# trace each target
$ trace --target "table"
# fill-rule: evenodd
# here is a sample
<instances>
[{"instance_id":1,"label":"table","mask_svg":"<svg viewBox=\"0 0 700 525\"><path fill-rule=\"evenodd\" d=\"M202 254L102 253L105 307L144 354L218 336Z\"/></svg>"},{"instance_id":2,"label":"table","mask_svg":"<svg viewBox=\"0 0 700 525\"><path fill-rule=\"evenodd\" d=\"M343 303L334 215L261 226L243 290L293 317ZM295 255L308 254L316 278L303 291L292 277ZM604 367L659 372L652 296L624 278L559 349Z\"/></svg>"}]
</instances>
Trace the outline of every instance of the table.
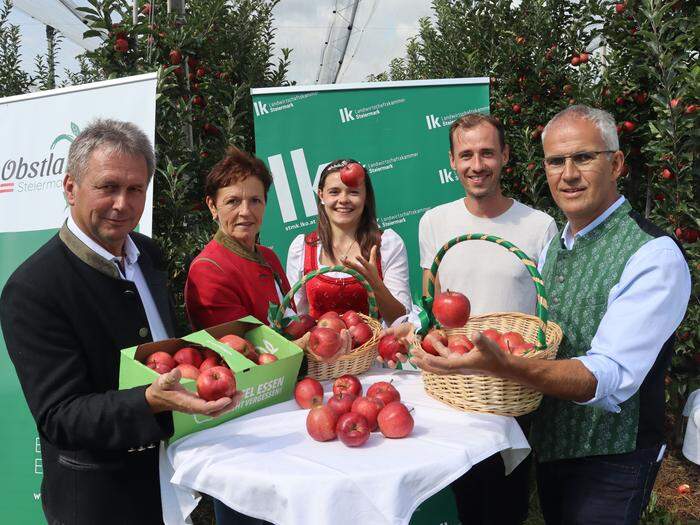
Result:
<instances>
[{"instance_id":1,"label":"table","mask_svg":"<svg viewBox=\"0 0 700 525\"><path fill-rule=\"evenodd\" d=\"M362 448L348 448L338 440L321 443L309 438L305 426L307 411L300 409L294 400L269 407L184 438L161 450L161 485L165 525L190 523L188 517L199 501L199 493L209 494L242 513L282 525L331 523L335 525L378 524L407 524L418 505L466 472L475 464L498 452L502 454L508 473L528 455L530 448L520 428L512 417L460 412L429 397L424 391L420 374L376 368L359 377L365 390L376 381L392 380L406 405L414 408L415 431L407 438L392 441L376 431ZM331 394L331 382L324 382L326 401Z\"/></svg>"}]
</instances>

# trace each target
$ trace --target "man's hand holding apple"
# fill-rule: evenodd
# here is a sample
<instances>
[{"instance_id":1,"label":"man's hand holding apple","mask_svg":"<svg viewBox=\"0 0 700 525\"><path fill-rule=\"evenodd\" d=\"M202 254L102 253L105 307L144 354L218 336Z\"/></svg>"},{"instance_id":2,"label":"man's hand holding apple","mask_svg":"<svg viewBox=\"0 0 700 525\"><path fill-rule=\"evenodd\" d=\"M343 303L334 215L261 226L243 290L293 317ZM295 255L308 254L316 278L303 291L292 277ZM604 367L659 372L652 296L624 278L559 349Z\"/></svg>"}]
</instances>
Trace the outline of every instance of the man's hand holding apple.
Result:
<instances>
[{"instance_id":1,"label":"man's hand holding apple","mask_svg":"<svg viewBox=\"0 0 700 525\"><path fill-rule=\"evenodd\" d=\"M216 417L235 408L244 396L242 392L237 392L231 397L224 397L214 401L205 401L192 392L184 388L180 383L181 373L177 367L171 371L161 375L147 388L145 393L146 399L154 414L166 411L177 411L192 414L201 414Z\"/></svg>"}]
</instances>

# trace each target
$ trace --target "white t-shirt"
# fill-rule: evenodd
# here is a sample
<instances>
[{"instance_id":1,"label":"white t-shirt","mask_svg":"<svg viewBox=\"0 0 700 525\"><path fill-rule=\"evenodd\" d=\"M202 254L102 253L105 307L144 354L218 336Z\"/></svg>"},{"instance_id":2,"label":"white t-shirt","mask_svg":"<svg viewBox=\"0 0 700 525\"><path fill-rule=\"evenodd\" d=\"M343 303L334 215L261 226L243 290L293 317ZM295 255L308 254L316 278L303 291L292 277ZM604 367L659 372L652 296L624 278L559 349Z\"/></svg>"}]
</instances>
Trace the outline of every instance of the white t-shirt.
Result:
<instances>
[{"instance_id":1,"label":"white t-shirt","mask_svg":"<svg viewBox=\"0 0 700 525\"><path fill-rule=\"evenodd\" d=\"M497 312L518 312L534 314L536 309L536 291L530 275L523 264L518 258L503 247L487 241L469 240L454 246L447 253L440 264L438 279L442 291L451 290L461 292L469 298L473 315ZM470 233L484 233L498 236L512 243L536 261L543 249L557 233L555 221L547 214L529 207L515 200L509 209L498 217L482 218L475 216L468 211L463 198L456 201L444 204L427 211L420 220L419 230L420 261L422 269L430 269L434 258L444 244L455 237Z\"/></svg>"},{"instance_id":2,"label":"white t-shirt","mask_svg":"<svg viewBox=\"0 0 700 525\"><path fill-rule=\"evenodd\" d=\"M384 284L394 297L406 307L406 311L410 312L412 304L410 292L408 258L404 242L398 234L390 229L382 231L380 253L382 274ZM303 233L294 239L289 248L286 268L287 278L292 286L303 278L304 264L304 236ZM295 294L294 300L299 314L310 312L304 285ZM325 275L336 278L349 277L347 273L337 272L330 272ZM322 249L317 249L318 268L322 268L328 265L322 265L320 261Z\"/></svg>"}]
</instances>

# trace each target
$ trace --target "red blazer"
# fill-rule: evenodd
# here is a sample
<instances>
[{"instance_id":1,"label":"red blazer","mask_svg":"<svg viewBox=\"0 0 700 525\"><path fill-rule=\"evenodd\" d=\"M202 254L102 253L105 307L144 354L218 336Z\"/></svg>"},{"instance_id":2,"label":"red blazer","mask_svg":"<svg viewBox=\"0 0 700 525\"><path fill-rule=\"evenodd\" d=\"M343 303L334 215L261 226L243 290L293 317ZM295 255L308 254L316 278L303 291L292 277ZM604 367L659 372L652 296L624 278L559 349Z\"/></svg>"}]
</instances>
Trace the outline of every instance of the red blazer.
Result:
<instances>
[{"instance_id":1,"label":"red blazer","mask_svg":"<svg viewBox=\"0 0 700 525\"><path fill-rule=\"evenodd\" d=\"M267 315L269 303L279 304L273 271L280 277L282 285L282 293L288 292L290 287L284 271L279 260L271 249L258 245L258 249L269 266L265 266L237 255L213 239L194 260L190 266L185 287L185 301L188 316L192 325L197 330L251 315L268 325Z\"/></svg>"}]
</instances>

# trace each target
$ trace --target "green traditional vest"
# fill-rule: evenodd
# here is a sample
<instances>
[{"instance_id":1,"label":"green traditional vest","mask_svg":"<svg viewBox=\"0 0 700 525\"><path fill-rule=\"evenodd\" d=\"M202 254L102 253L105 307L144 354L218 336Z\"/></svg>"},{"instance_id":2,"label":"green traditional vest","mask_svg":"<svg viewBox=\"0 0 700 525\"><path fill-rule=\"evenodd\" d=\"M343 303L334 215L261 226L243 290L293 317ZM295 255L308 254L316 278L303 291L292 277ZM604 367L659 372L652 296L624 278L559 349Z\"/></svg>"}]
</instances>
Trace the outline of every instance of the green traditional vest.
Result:
<instances>
[{"instance_id":1,"label":"green traditional vest","mask_svg":"<svg viewBox=\"0 0 700 525\"><path fill-rule=\"evenodd\" d=\"M654 237L643 231L629 214L632 206L626 201L603 222L586 235L577 238L572 250L562 247L559 237L553 240L548 250L542 274L549 297L550 318L561 326L564 335L557 358L566 359L584 355L590 348L591 342L606 311L609 292L619 281L627 261L645 243ZM540 462L589 456L625 453L635 450L639 419L639 392L620 405L621 412L613 413L597 408L545 396L533 422L530 440Z\"/></svg>"}]
</instances>

